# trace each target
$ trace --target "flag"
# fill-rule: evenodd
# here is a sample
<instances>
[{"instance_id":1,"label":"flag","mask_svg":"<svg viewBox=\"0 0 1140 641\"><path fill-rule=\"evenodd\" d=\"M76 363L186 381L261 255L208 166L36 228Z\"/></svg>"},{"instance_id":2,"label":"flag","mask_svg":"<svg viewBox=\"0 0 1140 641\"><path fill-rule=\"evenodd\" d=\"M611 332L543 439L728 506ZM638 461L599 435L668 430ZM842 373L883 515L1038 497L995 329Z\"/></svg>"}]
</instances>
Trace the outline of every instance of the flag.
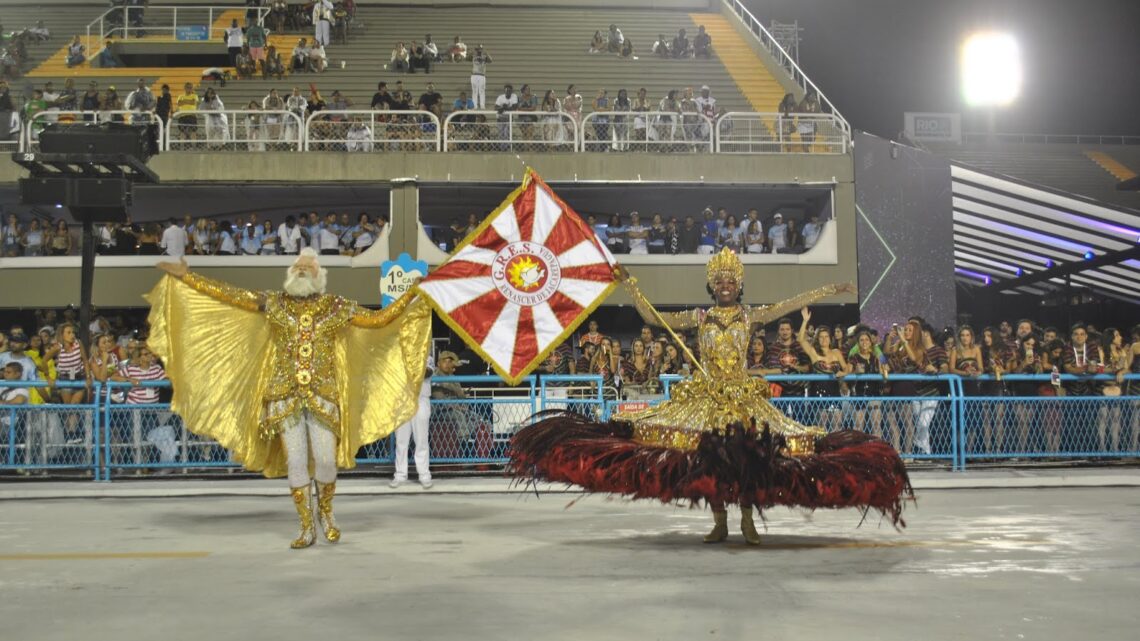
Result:
<instances>
[{"instance_id":1,"label":"flag","mask_svg":"<svg viewBox=\"0 0 1140 641\"><path fill-rule=\"evenodd\" d=\"M510 384L516 384L555 349L616 286L614 258L596 236L591 228L529 168L522 184L460 244L452 257L418 284L417 289L452 328Z\"/></svg>"}]
</instances>

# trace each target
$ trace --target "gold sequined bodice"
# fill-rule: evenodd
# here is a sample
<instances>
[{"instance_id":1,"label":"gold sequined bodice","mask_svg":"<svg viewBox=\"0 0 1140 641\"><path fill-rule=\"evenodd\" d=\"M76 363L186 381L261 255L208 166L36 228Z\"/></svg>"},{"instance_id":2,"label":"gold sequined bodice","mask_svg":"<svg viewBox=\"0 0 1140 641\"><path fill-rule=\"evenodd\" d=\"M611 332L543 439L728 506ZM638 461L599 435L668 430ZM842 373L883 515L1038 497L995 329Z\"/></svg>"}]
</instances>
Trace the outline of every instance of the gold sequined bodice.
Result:
<instances>
[{"instance_id":1,"label":"gold sequined bodice","mask_svg":"<svg viewBox=\"0 0 1140 641\"><path fill-rule=\"evenodd\" d=\"M739 306L713 308L706 312L698 328L698 338L702 364L710 376L722 379L737 379L747 377L746 365L748 344L750 339L750 329L745 308Z\"/></svg>"},{"instance_id":2,"label":"gold sequined bodice","mask_svg":"<svg viewBox=\"0 0 1140 641\"><path fill-rule=\"evenodd\" d=\"M277 432L276 423L299 409L308 409L327 423L335 425L337 421L338 396L335 373L335 336L351 319L355 308L354 304L338 296L322 295L300 298L277 292L266 293L265 312L270 323L275 350L272 372L264 400L267 407L262 428L264 432Z\"/></svg>"}]
</instances>

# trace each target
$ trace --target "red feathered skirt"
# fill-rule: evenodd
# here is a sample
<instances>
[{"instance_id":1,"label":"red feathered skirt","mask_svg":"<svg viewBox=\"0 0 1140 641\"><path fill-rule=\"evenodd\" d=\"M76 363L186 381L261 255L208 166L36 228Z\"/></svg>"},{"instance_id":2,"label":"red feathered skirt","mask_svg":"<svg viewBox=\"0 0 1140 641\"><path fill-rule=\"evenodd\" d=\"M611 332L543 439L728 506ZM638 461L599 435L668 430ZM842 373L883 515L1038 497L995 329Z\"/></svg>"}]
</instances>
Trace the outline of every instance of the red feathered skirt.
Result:
<instances>
[{"instance_id":1,"label":"red feathered skirt","mask_svg":"<svg viewBox=\"0 0 1140 641\"><path fill-rule=\"evenodd\" d=\"M561 482L580 486L590 492L614 494L635 499L653 499L669 504L710 505L716 508L728 504L752 505L762 510L777 505L806 508L844 508L875 509L899 527L906 525L901 516L904 500L913 497L907 471L896 451L882 440L860 432L841 431L817 439L815 454L795 458L786 454L784 437L761 428L732 425L723 432L702 432L696 450L681 450L633 441L630 423L615 421L596 423L572 413L538 416L539 421L520 430L513 438L509 452L509 472L520 481Z\"/></svg>"}]
</instances>

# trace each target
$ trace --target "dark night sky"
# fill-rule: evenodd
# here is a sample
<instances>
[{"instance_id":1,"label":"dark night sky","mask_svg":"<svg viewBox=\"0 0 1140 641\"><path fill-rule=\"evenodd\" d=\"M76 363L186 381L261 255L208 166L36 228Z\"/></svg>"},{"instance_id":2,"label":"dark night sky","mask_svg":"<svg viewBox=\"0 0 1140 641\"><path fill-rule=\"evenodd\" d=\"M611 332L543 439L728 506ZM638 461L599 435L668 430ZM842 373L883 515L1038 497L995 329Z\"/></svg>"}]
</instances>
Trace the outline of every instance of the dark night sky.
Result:
<instances>
[{"instance_id":1,"label":"dark night sky","mask_svg":"<svg viewBox=\"0 0 1140 641\"><path fill-rule=\"evenodd\" d=\"M959 98L958 49L966 34L985 29L1008 31L1020 42L1024 77L1021 99L995 117L997 132L1112 134L1140 135L1140 0L743 0L761 22L798 20L803 29L799 63L855 127L893 138L902 128L903 111L961 112L965 131L984 131L987 120L969 110Z\"/></svg>"}]
</instances>

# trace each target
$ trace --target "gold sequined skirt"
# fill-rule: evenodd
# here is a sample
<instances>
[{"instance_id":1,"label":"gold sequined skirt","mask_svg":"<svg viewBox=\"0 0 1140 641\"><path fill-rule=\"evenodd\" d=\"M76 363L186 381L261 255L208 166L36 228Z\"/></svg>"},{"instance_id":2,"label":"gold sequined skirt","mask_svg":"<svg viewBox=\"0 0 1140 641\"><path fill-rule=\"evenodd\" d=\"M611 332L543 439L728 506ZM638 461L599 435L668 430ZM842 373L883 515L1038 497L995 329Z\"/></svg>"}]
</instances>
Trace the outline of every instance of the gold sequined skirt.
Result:
<instances>
[{"instance_id":1,"label":"gold sequined skirt","mask_svg":"<svg viewBox=\"0 0 1140 641\"><path fill-rule=\"evenodd\" d=\"M766 425L772 433L784 436L788 443L790 453L797 455L813 453L815 439L825 435L825 431L817 427L805 426L788 417L770 403L771 393L767 382L762 379L746 377L714 380L698 375L672 386L671 399L644 410L615 414L614 420L629 422L633 427L633 437L636 442L682 450L695 450L702 433L712 431L723 433L728 426L736 424L751 426L754 420L759 431Z\"/></svg>"}]
</instances>

